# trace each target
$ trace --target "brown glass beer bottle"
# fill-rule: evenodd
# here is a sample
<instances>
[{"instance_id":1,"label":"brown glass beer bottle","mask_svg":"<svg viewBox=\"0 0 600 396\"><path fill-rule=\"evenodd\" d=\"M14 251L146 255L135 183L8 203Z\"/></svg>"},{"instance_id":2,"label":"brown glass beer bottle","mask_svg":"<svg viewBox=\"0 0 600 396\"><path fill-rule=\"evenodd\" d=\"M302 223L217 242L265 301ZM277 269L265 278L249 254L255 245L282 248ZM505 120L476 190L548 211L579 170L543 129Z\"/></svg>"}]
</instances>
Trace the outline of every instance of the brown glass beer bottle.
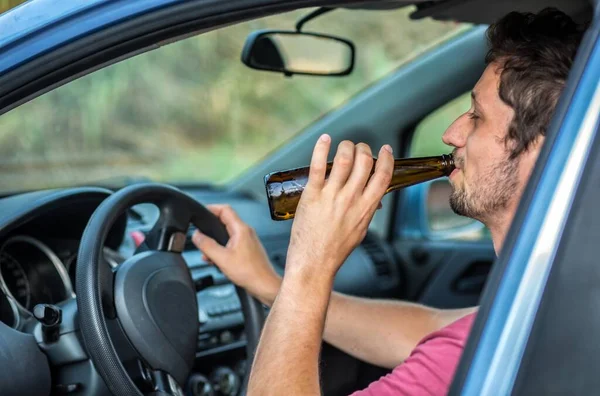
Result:
<instances>
[{"instance_id":1,"label":"brown glass beer bottle","mask_svg":"<svg viewBox=\"0 0 600 396\"><path fill-rule=\"evenodd\" d=\"M303 167L289 170L275 172L268 174L264 178L271 216L273 220L287 220L293 218L302 193L308 180L309 167ZM445 176L449 176L454 169L454 161L451 154L447 155L413 158L396 159L392 178L386 194L399 189ZM332 165L331 161L327 167L326 177L328 178ZM373 174L375 167L375 163L372 172Z\"/></svg>"}]
</instances>

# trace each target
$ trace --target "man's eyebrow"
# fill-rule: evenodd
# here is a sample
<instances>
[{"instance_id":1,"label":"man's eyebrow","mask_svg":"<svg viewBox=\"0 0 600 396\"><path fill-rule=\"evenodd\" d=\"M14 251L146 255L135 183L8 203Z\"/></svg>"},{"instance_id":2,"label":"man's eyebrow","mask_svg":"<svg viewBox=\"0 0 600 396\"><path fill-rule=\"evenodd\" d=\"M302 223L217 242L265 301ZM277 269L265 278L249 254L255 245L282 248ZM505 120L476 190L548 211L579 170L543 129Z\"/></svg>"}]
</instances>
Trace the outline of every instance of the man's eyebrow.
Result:
<instances>
[{"instance_id":1,"label":"man's eyebrow","mask_svg":"<svg viewBox=\"0 0 600 396\"><path fill-rule=\"evenodd\" d=\"M480 103L477 99L477 95L475 91L471 91L471 96L472 100L476 106L479 110L482 110L482 107Z\"/></svg>"}]
</instances>

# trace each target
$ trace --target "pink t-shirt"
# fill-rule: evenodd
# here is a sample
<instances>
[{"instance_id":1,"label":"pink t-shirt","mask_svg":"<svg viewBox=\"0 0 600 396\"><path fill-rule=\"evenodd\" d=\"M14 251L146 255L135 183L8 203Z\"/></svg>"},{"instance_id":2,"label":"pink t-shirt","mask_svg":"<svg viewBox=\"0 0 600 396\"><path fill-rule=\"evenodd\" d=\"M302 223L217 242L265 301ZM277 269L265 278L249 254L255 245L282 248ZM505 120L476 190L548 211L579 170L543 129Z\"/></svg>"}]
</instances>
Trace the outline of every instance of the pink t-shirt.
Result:
<instances>
[{"instance_id":1,"label":"pink t-shirt","mask_svg":"<svg viewBox=\"0 0 600 396\"><path fill-rule=\"evenodd\" d=\"M425 337L417 346L406 360L389 374L370 384L366 389L354 393L350 396L395 396L446 395L448 391L475 317L475 313L468 315L437 331Z\"/></svg>"}]
</instances>

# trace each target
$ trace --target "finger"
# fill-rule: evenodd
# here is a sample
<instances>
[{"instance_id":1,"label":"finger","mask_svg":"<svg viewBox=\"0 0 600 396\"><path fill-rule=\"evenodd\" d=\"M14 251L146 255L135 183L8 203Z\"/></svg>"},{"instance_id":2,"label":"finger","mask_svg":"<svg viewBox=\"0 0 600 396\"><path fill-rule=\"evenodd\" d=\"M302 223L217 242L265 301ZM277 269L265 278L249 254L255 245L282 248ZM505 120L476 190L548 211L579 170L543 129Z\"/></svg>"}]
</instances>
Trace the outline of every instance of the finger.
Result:
<instances>
[{"instance_id":1,"label":"finger","mask_svg":"<svg viewBox=\"0 0 600 396\"><path fill-rule=\"evenodd\" d=\"M367 144L360 143L355 146L354 161L353 168L345 188L357 192L362 193L373 169L373 158L371 150Z\"/></svg>"},{"instance_id":2,"label":"finger","mask_svg":"<svg viewBox=\"0 0 600 396\"><path fill-rule=\"evenodd\" d=\"M218 216L218 212L219 214L221 210L226 207L230 205L227 204L208 204L204 206L214 214Z\"/></svg>"},{"instance_id":3,"label":"finger","mask_svg":"<svg viewBox=\"0 0 600 396\"><path fill-rule=\"evenodd\" d=\"M334 159L332 169L326 185L336 191L340 190L345 185L352 170L354 159L354 144L349 141L342 141L339 145Z\"/></svg>"},{"instance_id":4,"label":"finger","mask_svg":"<svg viewBox=\"0 0 600 396\"><path fill-rule=\"evenodd\" d=\"M233 209L231 206L223 204L214 204L206 206L208 210L218 217L220 221L224 224L227 230L230 237L240 232L245 224Z\"/></svg>"},{"instance_id":5,"label":"finger","mask_svg":"<svg viewBox=\"0 0 600 396\"><path fill-rule=\"evenodd\" d=\"M221 245L212 238L196 230L192 237L192 241L195 246L200 250L209 261L216 263L221 263L226 262L227 251L226 248Z\"/></svg>"},{"instance_id":6,"label":"finger","mask_svg":"<svg viewBox=\"0 0 600 396\"><path fill-rule=\"evenodd\" d=\"M230 205L226 204L209 204L205 206L205 207L215 215L220 218L221 216L224 211L233 210Z\"/></svg>"},{"instance_id":7,"label":"finger","mask_svg":"<svg viewBox=\"0 0 600 396\"><path fill-rule=\"evenodd\" d=\"M374 205L381 200L386 191L389 186L393 172L394 164L394 160L391 146L386 145L381 148L376 164L374 173L369 181L362 197L370 204Z\"/></svg>"},{"instance_id":8,"label":"finger","mask_svg":"<svg viewBox=\"0 0 600 396\"><path fill-rule=\"evenodd\" d=\"M309 170L309 177L307 185L313 188L321 189L324 185L327 168L327 159L330 149L331 139L329 135L323 134L319 139L315 145L313 152Z\"/></svg>"}]
</instances>

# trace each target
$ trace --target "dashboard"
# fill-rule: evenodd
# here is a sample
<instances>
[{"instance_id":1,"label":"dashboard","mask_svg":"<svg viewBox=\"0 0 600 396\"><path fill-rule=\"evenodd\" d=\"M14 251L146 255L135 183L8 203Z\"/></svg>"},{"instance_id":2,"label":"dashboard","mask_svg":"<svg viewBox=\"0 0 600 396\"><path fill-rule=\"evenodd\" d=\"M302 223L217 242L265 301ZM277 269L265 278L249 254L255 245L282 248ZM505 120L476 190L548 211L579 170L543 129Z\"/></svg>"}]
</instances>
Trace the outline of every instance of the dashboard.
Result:
<instances>
[{"instance_id":1,"label":"dashboard","mask_svg":"<svg viewBox=\"0 0 600 396\"><path fill-rule=\"evenodd\" d=\"M4 242L0 248L0 288L10 302L15 304L20 310L31 311L36 304L47 302L54 304L74 296L72 284L65 266L53 251L41 241L33 237L17 235ZM18 325L18 317L5 318L13 327Z\"/></svg>"},{"instance_id":2,"label":"dashboard","mask_svg":"<svg viewBox=\"0 0 600 396\"><path fill-rule=\"evenodd\" d=\"M76 297L75 290L75 281L78 241L69 239L61 240L54 237L45 239L49 242L44 242L36 237L23 234L15 234L4 240L0 248L0 321L14 328L19 329L23 318L31 314L36 304L57 304ZM108 248L104 248L104 263L114 269L122 259L118 253Z\"/></svg>"},{"instance_id":3,"label":"dashboard","mask_svg":"<svg viewBox=\"0 0 600 396\"><path fill-rule=\"evenodd\" d=\"M111 194L109 190L89 187L35 192L7 197L0 200L0 321L18 330L25 328L32 319L32 311L36 304L59 304L77 297L75 282L79 244L86 225L94 211L103 200ZM235 288L216 267L205 262L189 238L194 229L190 229L183 256L194 280L210 277L213 285L197 292L199 326L196 356L196 368L187 385L189 395L221 395L236 394L246 369L244 321ZM376 235L369 233L361 245L350 256L337 274L334 285L335 290L349 294L370 297L392 296L398 290L401 280L392 254ZM255 229L269 256L276 271L283 275L291 226L291 222L275 222L270 219L267 205L246 196L231 192L200 189L184 190L203 204L228 203L237 211L241 218ZM106 266L117 267L134 254L138 243L136 236L142 235L151 229L159 215L158 209L150 204L139 204L122 214L109 233L103 250Z\"/></svg>"}]
</instances>

